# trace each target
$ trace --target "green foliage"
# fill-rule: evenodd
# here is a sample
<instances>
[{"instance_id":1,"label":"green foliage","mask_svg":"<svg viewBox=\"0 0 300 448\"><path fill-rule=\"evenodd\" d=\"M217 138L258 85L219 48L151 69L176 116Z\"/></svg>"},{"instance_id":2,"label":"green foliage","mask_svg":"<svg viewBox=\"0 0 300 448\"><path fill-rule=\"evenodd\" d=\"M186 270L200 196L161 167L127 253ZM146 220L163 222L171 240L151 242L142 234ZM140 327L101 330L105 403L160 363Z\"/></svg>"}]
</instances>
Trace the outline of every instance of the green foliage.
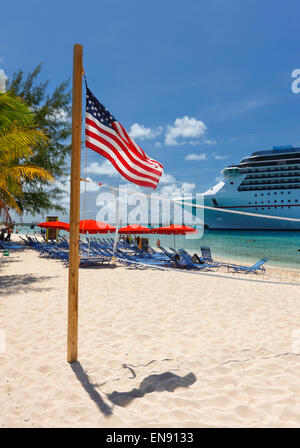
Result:
<instances>
[{"instance_id":1,"label":"green foliage","mask_svg":"<svg viewBox=\"0 0 300 448\"><path fill-rule=\"evenodd\" d=\"M42 64L39 64L33 71L25 76L22 70L14 74L11 81L7 85L8 90L14 94L21 97L29 107L33 114L34 120L34 125L44 133L48 138L48 140L39 142L35 147L29 162L33 165L43 168L49 172L56 178L61 178L66 174L68 157L70 152L71 118L71 94L68 89L69 85L69 81L63 82L55 88L52 94L47 93L49 81L41 82L37 79L41 70ZM48 179L32 179L24 185L24 193L18 203L21 210L32 213L38 213L49 209L63 210L59 203L59 201L64 191L56 187L52 187Z\"/></svg>"},{"instance_id":2,"label":"green foliage","mask_svg":"<svg viewBox=\"0 0 300 448\"><path fill-rule=\"evenodd\" d=\"M31 160L34 154L34 149L39 145L47 143L48 139L46 135L34 125L34 115L24 101L10 92L8 93L0 93L0 206L5 208L10 207L21 213L22 210L19 204L24 197L24 187L27 183L48 181L52 180L51 173L35 164Z\"/></svg>"}]
</instances>

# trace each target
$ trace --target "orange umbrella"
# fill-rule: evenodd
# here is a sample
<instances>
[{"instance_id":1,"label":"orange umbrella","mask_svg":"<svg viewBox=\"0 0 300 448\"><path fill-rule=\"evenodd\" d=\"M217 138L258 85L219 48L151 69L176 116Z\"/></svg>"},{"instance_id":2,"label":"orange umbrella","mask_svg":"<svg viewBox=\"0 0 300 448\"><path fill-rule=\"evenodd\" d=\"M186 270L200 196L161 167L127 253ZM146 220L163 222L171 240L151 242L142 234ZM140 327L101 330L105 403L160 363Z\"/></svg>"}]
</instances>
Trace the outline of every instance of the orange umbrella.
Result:
<instances>
[{"instance_id":1,"label":"orange umbrella","mask_svg":"<svg viewBox=\"0 0 300 448\"><path fill-rule=\"evenodd\" d=\"M119 234L138 234L151 233L151 229L142 226L137 224L132 224L134 225L129 225L118 230Z\"/></svg>"},{"instance_id":2,"label":"orange umbrella","mask_svg":"<svg viewBox=\"0 0 300 448\"><path fill-rule=\"evenodd\" d=\"M51 222L47 222L39 223L38 226L42 228L51 228L55 229L68 230L69 232L69 224L67 223L62 222L58 221L49 221Z\"/></svg>"},{"instance_id":3,"label":"orange umbrella","mask_svg":"<svg viewBox=\"0 0 300 448\"><path fill-rule=\"evenodd\" d=\"M88 234L102 233L115 232L116 228L113 226L109 224L101 222L94 220L89 219L85 220L81 220L79 223L79 232L82 233L90 233Z\"/></svg>"},{"instance_id":4,"label":"orange umbrella","mask_svg":"<svg viewBox=\"0 0 300 448\"><path fill-rule=\"evenodd\" d=\"M175 234L173 235L179 234L183 235L184 234L193 232L197 232L197 230L191 227L186 226L184 225L172 224L172 225L161 227L154 229L152 229L152 233L157 234L169 234L167 235Z\"/></svg>"}]
</instances>

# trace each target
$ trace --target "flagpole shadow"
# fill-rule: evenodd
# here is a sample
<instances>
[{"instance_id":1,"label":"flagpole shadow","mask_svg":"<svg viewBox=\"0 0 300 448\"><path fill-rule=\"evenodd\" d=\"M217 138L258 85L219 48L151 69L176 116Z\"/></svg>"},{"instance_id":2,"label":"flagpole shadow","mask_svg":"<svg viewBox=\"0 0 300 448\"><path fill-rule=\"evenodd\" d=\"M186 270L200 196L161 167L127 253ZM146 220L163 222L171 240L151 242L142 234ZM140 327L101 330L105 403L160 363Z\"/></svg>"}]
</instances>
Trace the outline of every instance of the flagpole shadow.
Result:
<instances>
[{"instance_id":1,"label":"flagpole shadow","mask_svg":"<svg viewBox=\"0 0 300 448\"><path fill-rule=\"evenodd\" d=\"M111 407L107 404L104 401L99 393L96 389L98 385L91 382L89 377L82 367L79 361L71 363L71 367L77 378L83 387L90 397L95 403L100 411L106 416L109 416L113 414Z\"/></svg>"}]
</instances>

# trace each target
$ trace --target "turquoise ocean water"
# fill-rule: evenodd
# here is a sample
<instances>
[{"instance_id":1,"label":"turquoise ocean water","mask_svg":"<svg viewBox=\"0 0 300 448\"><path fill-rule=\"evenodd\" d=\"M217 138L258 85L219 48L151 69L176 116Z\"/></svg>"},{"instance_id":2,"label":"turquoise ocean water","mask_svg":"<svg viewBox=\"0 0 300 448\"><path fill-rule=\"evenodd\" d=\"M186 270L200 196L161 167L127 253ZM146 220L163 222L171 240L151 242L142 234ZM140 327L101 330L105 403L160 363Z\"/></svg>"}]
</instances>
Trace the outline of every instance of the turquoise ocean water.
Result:
<instances>
[{"instance_id":1,"label":"turquoise ocean water","mask_svg":"<svg viewBox=\"0 0 300 448\"><path fill-rule=\"evenodd\" d=\"M300 232L294 231L235 231L206 230L201 238L193 239L180 235L174 237L173 235L143 235L149 239L149 244L155 248L158 237L162 246L169 247L184 248L190 252L200 254L200 246L210 246L213 257L217 260L219 258L250 263L265 257L269 258L269 265L280 266L288 268L300 268ZM19 233L31 234L35 233L40 234L40 229L36 226L33 230L29 227L18 227ZM110 239L115 234L109 234ZM61 232L61 234L67 234L67 232ZM104 234L99 237L106 237Z\"/></svg>"}]
</instances>

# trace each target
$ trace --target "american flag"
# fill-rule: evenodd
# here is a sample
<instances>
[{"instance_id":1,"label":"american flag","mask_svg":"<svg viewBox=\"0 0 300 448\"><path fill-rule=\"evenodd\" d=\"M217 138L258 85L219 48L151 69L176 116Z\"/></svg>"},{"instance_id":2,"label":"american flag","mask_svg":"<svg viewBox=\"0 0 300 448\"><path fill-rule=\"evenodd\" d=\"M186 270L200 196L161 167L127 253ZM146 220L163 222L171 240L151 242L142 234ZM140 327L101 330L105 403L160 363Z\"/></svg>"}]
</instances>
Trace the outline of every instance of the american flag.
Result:
<instances>
[{"instance_id":1,"label":"american flag","mask_svg":"<svg viewBox=\"0 0 300 448\"><path fill-rule=\"evenodd\" d=\"M163 166L158 162L148 157L145 153L128 134L124 128L104 106L103 106L86 86L87 91L86 96L86 121L85 126L86 146L100 154L109 160L123 177L129 181L144 187L156 188L163 171Z\"/></svg>"}]
</instances>

